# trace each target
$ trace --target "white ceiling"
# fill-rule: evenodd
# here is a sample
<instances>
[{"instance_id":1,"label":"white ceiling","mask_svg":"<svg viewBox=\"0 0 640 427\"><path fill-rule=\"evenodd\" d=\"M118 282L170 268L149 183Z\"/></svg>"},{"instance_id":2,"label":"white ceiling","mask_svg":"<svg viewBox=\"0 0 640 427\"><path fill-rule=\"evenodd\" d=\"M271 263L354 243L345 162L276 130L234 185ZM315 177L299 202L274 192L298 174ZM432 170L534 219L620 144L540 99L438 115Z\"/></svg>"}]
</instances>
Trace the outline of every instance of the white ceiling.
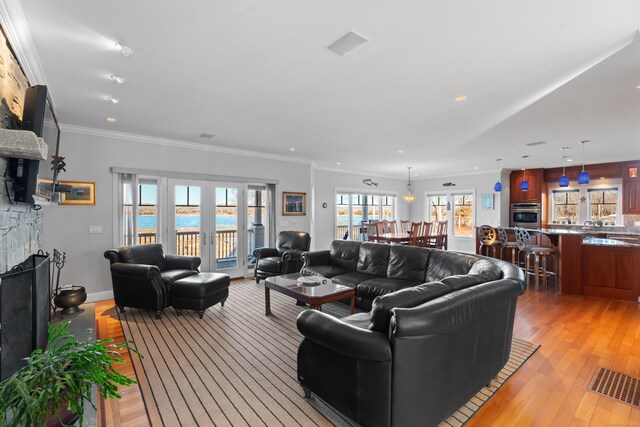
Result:
<instances>
[{"instance_id":1,"label":"white ceiling","mask_svg":"<svg viewBox=\"0 0 640 427\"><path fill-rule=\"evenodd\" d=\"M409 164L422 177L496 169L495 158L504 158L502 168L561 166L560 146L573 146L579 154L578 141L588 138L587 163L640 158L640 41L635 41L640 23L640 3L636 0L543 0L524 2L509 0L407 0L399 2L376 0L269 1L255 0L170 2L147 0L126 1L22 0L22 5L61 123L311 159L320 167L352 170L404 177ZM371 41L348 56L339 56L325 48L353 28ZM133 55L125 59L113 45L118 41L136 48ZM117 85L108 78L112 73L126 77L126 85ZM524 143L545 140L545 145L529 148ZM108 95L121 99L118 106L106 102ZM203 132L217 135L210 141L197 137ZM454 102L457 95L467 95L467 101ZM117 117L117 123L106 123L106 116ZM525 164L519 157L531 155Z\"/></svg>"}]
</instances>

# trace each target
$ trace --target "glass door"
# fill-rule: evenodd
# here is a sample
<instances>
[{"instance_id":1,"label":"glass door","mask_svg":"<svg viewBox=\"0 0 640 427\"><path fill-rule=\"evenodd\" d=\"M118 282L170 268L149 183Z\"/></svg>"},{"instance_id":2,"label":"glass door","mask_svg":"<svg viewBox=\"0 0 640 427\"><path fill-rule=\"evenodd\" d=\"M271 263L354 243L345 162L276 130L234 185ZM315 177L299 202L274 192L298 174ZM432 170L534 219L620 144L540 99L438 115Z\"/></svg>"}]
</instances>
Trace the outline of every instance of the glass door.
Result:
<instances>
[{"instance_id":1,"label":"glass door","mask_svg":"<svg viewBox=\"0 0 640 427\"><path fill-rule=\"evenodd\" d=\"M211 183L210 195L214 209L210 211L211 222L210 243L211 271L223 272L233 277L244 277L244 267L246 260L244 256L245 250L245 228L241 213L245 206L242 202L243 190L241 184L225 183Z\"/></svg>"},{"instance_id":2,"label":"glass door","mask_svg":"<svg viewBox=\"0 0 640 427\"><path fill-rule=\"evenodd\" d=\"M207 193L208 183L203 181L179 180L171 179L168 184L169 197L168 216L168 233L169 253L180 255L198 256L202 259L201 271L212 271L209 261L209 213L207 208L208 202Z\"/></svg>"},{"instance_id":3,"label":"glass door","mask_svg":"<svg viewBox=\"0 0 640 427\"><path fill-rule=\"evenodd\" d=\"M247 211L246 216L247 245L246 248L246 262L247 268L245 272L246 277L252 276L252 271L255 267L255 260L253 253L255 249L264 247L268 244L269 238L269 222L267 204L268 197L266 186L262 185L247 185L246 194Z\"/></svg>"}]
</instances>

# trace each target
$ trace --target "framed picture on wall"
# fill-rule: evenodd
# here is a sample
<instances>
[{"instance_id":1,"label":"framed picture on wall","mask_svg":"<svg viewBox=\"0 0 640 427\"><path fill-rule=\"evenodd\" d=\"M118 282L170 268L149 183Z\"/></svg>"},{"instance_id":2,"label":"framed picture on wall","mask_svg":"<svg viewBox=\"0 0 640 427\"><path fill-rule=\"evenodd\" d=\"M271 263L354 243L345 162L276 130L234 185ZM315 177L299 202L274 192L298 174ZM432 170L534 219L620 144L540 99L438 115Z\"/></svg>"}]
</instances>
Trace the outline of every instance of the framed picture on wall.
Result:
<instances>
[{"instance_id":1,"label":"framed picture on wall","mask_svg":"<svg viewBox=\"0 0 640 427\"><path fill-rule=\"evenodd\" d=\"M306 193L300 192L282 192L282 216L302 216L306 215Z\"/></svg>"},{"instance_id":2,"label":"framed picture on wall","mask_svg":"<svg viewBox=\"0 0 640 427\"><path fill-rule=\"evenodd\" d=\"M481 209L484 210L493 210L494 208L494 194L482 194L481 197Z\"/></svg>"},{"instance_id":3,"label":"framed picture on wall","mask_svg":"<svg viewBox=\"0 0 640 427\"><path fill-rule=\"evenodd\" d=\"M69 186L67 191L63 193L64 200L58 204L63 205L95 205L95 182L59 181L57 185L64 186ZM46 195L48 191L50 192L52 180L50 179L38 179L38 185L37 194Z\"/></svg>"}]
</instances>

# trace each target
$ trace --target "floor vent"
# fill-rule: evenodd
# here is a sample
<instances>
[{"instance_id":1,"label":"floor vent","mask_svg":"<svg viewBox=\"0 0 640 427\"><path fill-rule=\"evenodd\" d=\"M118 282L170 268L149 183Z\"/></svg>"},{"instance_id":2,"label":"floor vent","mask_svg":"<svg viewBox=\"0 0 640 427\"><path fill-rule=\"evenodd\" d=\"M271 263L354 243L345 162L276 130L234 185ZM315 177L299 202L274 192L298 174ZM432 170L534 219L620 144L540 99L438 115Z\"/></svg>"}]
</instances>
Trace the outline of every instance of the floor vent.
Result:
<instances>
[{"instance_id":1,"label":"floor vent","mask_svg":"<svg viewBox=\"0 0 640 427\"><path fill-rule=\"evenodd\" d=\"M605 396L610 397L635 407L640 407L640 378L633 377L629 375L618 372L605 368L599 367L596 371L588 386L588 390Z\"/></svg>"}]
</instances>

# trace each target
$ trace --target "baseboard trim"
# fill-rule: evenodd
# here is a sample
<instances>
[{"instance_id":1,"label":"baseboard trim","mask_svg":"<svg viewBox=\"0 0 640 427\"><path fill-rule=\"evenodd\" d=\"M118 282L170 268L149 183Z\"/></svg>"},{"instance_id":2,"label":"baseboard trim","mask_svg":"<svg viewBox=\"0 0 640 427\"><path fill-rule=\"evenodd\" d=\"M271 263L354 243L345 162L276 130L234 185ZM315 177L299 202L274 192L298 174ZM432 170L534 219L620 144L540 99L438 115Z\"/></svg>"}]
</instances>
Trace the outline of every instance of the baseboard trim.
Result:
<instances>
[{"instance_id":1,"label":"baseboard trim","mask_svg":"<svg viewBox=\"0 0 640 427\"><path fill-rule=\"evenodd\" d=\"M104 291L100 292L95 292L87 294L87 298L86 302L94 302L104 300L112 299L113 297L113 291Z\"/></svg>"}]
</instances>

